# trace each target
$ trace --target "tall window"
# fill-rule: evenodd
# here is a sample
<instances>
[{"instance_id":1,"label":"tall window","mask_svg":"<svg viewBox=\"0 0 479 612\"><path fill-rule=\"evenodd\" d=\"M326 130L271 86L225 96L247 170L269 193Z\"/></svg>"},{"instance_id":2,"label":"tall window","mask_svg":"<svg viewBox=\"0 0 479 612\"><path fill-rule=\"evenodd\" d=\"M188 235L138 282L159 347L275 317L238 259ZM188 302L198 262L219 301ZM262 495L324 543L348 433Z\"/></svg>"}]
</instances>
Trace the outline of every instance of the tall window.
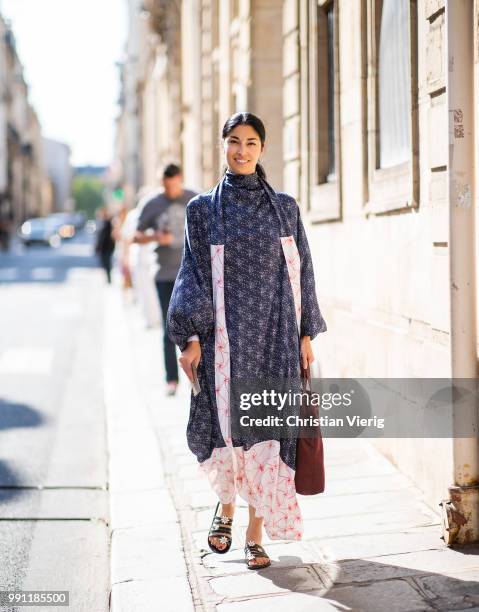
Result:
<instances>
[{"instance_id":1,"label":"tall window","mask_svg":"<svg viewBox=\"0 0 479 612\"><path fill-rule=\"evenodd\" d=\"M378 106L379 128L379 151L377 167L382 168L394 166L409 160L411 156L411 86L410 53L410 29L409 0L383 0L380 23L379 38L378 69Z\"/></svg>"},{"instance_id":2,"label":"tall window","mask_svg":"<svg viewBox=\"0 0 479 612\"><path fill-rule=\"evenodd\" d=\"M367 30L363 33L366 37L367 61L363 70L367 77L367 165L368 181L365 208L367 213L381 214L418 206L419 198L418 115L418 52L417 48L418 0L366 0L367 14Z\"/></svg>"},{"instance_id":3,"label":"tall window","mask_svg":"<svg viewBox=\"0 0 479 612\"><path fill-rule=\"evenodd\" d=\"M339 219L341 214L340 207L340 109L339 86L339 40L338 36L339 18L339 0L309 0L309 15L311 15L309 35L311 42L309 46L309 149L310 187L311 195L309 208L312 219L316 221Z\"/></svg>"},{"instance_id":4,"label":"tall window","mask_svg":"<svg viewBox=\"0 0 479 612\"><path fill-rule=\"evenodd\" d=\"M336 66L335 63L335 54L334 50L335 44L334 21L334 4L330 3L326 9L327 39L327 47L328 75L327 85L328 95L328 171L330 176L335 174L336 166L335 143L335 73Z\"/></svg>"},{"instance_id":5,"label":"tall window","mask_svg":"<svg viewBox=\"0 0 479 612\"><path fill-rule=\"evenodd\" d=\"M317 43L316 47L317 55L317 77L316 81L317 95L317 131L318 153L318 183L330 182L336 180L338 151L338 58L336 29L337 25L337 3L333 0L329 2L319 2L317 9Z\"/></svg>"}]
</instances>

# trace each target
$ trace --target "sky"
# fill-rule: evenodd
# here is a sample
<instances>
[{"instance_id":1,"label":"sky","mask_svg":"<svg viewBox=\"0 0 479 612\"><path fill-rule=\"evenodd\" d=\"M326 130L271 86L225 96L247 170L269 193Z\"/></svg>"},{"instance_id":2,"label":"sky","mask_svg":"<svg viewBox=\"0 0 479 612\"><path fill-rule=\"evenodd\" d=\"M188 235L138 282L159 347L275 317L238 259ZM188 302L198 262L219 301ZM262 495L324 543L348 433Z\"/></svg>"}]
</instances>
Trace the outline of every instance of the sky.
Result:
<instances>
[{"instance_id":1,"label":"sky","mask_svg":"<svg viewBox=\"0 0 479 612\"><path fill-rule=\"evenodd\" d=\"M39 118L44 136L67 143L72 149L72 165L109 165L112 159L114 139L114 120L120 111L117 102L120 91L119 71L115 63L123 58L127 32L127 13L126 0L0 0L0 12L4 18L10 20L16 41L17 52L24 68L24 76L29 88L29 98Z\"/></svg>"}]
</instances>

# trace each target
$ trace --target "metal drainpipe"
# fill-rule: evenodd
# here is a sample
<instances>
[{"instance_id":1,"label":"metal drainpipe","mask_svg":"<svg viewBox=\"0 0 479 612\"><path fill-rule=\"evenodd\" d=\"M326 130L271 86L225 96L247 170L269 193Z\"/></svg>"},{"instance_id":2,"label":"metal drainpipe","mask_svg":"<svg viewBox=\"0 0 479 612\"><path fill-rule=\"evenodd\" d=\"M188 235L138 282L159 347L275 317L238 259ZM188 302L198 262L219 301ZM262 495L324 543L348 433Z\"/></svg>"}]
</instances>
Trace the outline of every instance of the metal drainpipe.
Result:
<instances>
[{"instance_id":1,"label":"metal drainpipe","mask_svg":"<svg viewBox=\"0 0 479 612\"><path fill-rule=\"evenodd\" d=\"M447 91L449 126L449 158L448 163L449 219L450 305L450 324L451 377L477 379L476 291L475 268L475 229L474 216L475 202L474 83L473 2L469 0L446 0L446 21L448 70ZM454 484L448 488L449 498L441 503L443 510L443 533L446 544L463 544L479 540L479 452L477 402L469 412L453 401L453 431L472 431L476 437L464 438L453 437L453 472Z\"/></svg>"}]
</instances>

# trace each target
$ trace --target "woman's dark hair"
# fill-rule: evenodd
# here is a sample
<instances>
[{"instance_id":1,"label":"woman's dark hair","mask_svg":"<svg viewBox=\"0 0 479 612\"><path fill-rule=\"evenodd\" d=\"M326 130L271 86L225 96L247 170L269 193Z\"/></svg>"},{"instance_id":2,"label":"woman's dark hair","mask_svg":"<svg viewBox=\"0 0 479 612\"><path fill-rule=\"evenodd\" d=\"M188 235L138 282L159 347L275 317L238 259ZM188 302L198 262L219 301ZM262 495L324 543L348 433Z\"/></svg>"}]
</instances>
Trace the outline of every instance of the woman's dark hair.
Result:
<instances>
[{"instance_id":1,"label":"woman's dark hair","mask_svg":"<svg viewBox=\"0 0 479 612\"><path fill-rule=\"evenodd\" d=\"M256 131L260 139L262 145L264 145L266 136L265 127L261 119L255 115L249 112L239 112L232 115L226 122L223 127L222 134L222 138L225 139L231 132L234 129L239 125L249 125ZM264 168L260 163L256 163L256 172L261 178L266 179L266 174Z\"/></svg>"}]
</instances>

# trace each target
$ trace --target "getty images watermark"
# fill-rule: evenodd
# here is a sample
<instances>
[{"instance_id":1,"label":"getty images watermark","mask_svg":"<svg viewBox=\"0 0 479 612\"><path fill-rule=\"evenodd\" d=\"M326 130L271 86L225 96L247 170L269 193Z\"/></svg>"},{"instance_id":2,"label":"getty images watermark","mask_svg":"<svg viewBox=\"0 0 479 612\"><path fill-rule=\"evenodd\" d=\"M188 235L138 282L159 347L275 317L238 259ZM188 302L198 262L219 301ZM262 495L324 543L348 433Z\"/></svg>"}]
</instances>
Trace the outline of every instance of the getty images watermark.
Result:
<instances>
[{"instance_id":1,"label":"getty images watermark","mask_svg":"<svg viewBox=\"0 0 479 612\"><path fill-rule=\"evenodd\" d=\"M277 379L235 380L231 382L230 396L232 438L261 438L322 437L446 438L479 438L478 395L478 379L424 378L365 379L312 379L310 387L306 392L299 380Z\"/></svg>"},{"instance_id":2,"label":"getty images watermark","mask_svg":"<svg viewBox=\"0 0 479 612\"><path fill-rule=\"evenodd\" d=\"M263 391L251 393L245 392L241 393L239 408L243 411L248 411L255 407L261 407L265 409L276 409L280 414L268 414L262 417L247 415L240 415L240 426L280 426L284 425L301 427L310 426L331 427L343 427L347 424L351 427L376 427L383 430L385 424L385 419L374 416L365 418L357 414L347 414L343 417L332 417L327 414L304 414L298 413L282 416L283 409L295 406L328 410L335 408L348 408L352 406L354 389L348 392L338 393L327 392L323 393L295 391L279 392L274 389L263 389Z\"/></svg>"}]
</instances>

